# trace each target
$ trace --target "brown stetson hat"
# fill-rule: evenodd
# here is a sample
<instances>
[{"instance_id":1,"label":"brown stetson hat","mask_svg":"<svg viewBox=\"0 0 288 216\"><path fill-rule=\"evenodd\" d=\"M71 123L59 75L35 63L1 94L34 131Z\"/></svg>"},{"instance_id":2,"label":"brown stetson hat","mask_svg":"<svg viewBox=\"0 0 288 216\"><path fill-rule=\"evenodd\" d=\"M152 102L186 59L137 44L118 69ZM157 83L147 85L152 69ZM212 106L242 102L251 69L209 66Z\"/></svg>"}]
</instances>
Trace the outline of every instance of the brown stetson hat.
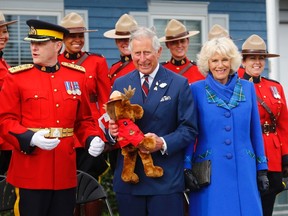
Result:
<instances>
[{"instance_id":1,"label":"brown stetson hat","mask_svg":"<svg viewBox=\"0 0 288 216\"><path fill-rule=\"evenodd\" d=\"M259 36L255 34L253 34L243 43L242 48L242 55L261 55L267 57L265 58L274 57L278 57L281 55L275 54L271 54L267 52L266 47L265 41Z\"/></svg>"},{"instance_id":2,"label":"brown stetson hat","mask_svg":"<svg viewBox=\"0 0 288 216\"><path fill-rule=\"evenodd\" d=\"M160 38L159 39L160 42L166 42L178 40L196 35L200 32L198 31L187 31L186 27L180 21L173 19L171 19L168 23L165 30L165 36L164 36Z\"/></svg>"},{"instance_id":3,"label":"brown stetson hat","mask_svg":"<svg viewBox=\"0 0 288 216\"><path fill-rule=\"evenodd\" d=\"M77 33L94 32L98 30L90 30L86 29L84 19L78 14L74 12L70 12L72 13L67 14L61 21L60 25L64 27L69 30L69 33Z\"/></svg>"},{"instance_id":4,"label":"brown stetson hat","mask_svg":"<svg viewBox=\"0 0 288 216\"><path fill-rule=\"evenodd\" d=\"M227 30L220 25L218 24L216 24L212 26L208 34L208 40L210 40L216 38L225 37L229 37L229 34Z\"/></svg>"},{"instance_id":5,"label":"brown stetson hat","mask_svg":"<svg viewBox=\"0 0 288 216\"><path fill-rule=\"evenodd\" d=\"M14 23L18 21L16 20L6 22L5 19L5 17L3 13L1 11L0 13L0 27L9 25Z\"/></svg>"},{"instance_id":6,"label":"brown stetson hat","mask_svg":"<svg viewBox=\"0 0 288 216\"><path fill-rule=\"evenodd\" d=\"M127 14L123 14L116 23L115 25L115 29L110 30L105 32L103 35L108 38L121 39L130 38L131 34L131 30L132 31L136 29L138 25L136 21L132 16Z\"/></svg>"}]
</instances>

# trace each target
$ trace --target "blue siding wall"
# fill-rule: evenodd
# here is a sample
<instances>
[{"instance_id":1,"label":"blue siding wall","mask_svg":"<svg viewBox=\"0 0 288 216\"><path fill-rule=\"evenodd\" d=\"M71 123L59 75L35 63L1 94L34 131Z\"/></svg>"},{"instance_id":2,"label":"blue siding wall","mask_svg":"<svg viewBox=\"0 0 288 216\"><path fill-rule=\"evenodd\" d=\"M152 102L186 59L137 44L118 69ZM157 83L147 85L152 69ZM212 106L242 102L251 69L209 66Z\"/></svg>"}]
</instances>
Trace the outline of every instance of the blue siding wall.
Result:
<instances>
[{"instance_id":1,"label":"blue siding wall","mask_svg":"<svg viewBox=\"0 0 288 216\"><path fill-rule=\"evenodd\" d=\"M117 48L113 39L108 39L103 36L103 33L108 30L115 28L115 24L121 15L130 11L147 11L147 0L124 0L126 1L116 0L64 0L65 9L74 10L88 10L89 20L89 29L96 29L99 31L89 33L89 42L90 52L99 53L103 54L107 59L109 66L113 63L119 60L119 53Z\"/></svg>"},{"instance_id":2,"label":"blue siding wall","mask_svg":"<svg viewBox=\"0 0 288 216\"><path fill-rule=\"evenodd\" d=\"M229 14L229 26L230 34L239 48L241 48L242 44L246 38L253 34L259 34L265 41L267 37L266 20L266 5L265 0L228 0L224 1L218 0L209 0L208 12L214 14ZM197 1L201 2L201 0L193 0Z\"/></svg>"},{"instance_id":3,"label":"blue siding wall","mask_svg":"<svg viewBox=\"0 0 288 216\"><path fill-rule=\"evenodd\" d=\"M115 24L120 16L125 13L129 13L129 11L148 11L148 0L127 0L123 1L117 0L64 0L65 9L86 10L88 9L89 17L89 29L98 29L97 33L89 33L90 51L103 54L107 59L109 66L119 59L119 53L113 39L107 39L103 37L103 33L108 30L114 29ZM266 30L266 7L265 0L210 0L205 2L209 2L208 11L209 13L218 14L229 14L230 34L239 48L247 37L254 33L260 35L265 41L267 37ZM192 0L195 2L204 2L201 0Z\"/></svg>"}]
</instances>

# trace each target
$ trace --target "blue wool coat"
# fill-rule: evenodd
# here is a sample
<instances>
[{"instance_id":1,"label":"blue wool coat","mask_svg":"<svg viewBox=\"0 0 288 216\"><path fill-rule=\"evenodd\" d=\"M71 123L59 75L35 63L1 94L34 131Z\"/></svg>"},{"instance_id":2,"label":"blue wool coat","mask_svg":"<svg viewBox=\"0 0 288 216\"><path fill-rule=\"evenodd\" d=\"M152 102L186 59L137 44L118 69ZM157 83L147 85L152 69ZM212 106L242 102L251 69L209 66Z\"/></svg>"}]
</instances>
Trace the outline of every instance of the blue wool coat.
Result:
<instances>
[{"instance_id":1,"label":"blue wool coat","mask_svg":"<svg viewBox=\"0 0 288 216\"><path fill-rule=\"evenodd\" d=\"M264 155L264 150L258 110L255 92L253 84L244 80L239 80L244 96L235 107L231 108L221 106L219 100L217 103L217 92L214 102L207 91L207 79L191 85L191 88L198 114L198 121L199 131L198 142L192 159L196 161L211 160L212 165L211 184L197 192L190 192L190 216L232 216L260 216L262 213L260 197L257 186L257 170L267 169L266 159Z\"/></svg>"}]
</instances>

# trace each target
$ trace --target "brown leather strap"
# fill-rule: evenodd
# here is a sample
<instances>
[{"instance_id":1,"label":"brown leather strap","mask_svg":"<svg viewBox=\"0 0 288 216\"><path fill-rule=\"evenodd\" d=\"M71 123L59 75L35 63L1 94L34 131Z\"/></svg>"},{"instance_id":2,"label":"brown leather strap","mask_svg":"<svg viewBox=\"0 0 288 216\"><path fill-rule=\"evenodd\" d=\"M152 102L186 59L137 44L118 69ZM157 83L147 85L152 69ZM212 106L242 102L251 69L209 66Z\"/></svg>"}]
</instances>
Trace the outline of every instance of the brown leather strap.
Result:
<instances>
[{"instance_id":1,"label":"brown leather strap","mask_svg":"<svg viewBox=\"0 0 288 216\"><path fill-rule=\"evenodd\" d=\"M109 74L109 77L110 79L122 70L125 66L129 64L130 61L128 61L124 62L119 68L117 68L113 74Z\"/></svg>"},{"instance_id":2,"label":"brown leather strap","mask_svg":"<svg viewBox=\"0 0 288 216\"><path fill-rule=\"evenodd\" d=\"M276 125L276 118L275 116L271 110L268 106L261 98L257 96L257 100L264 108L269 114L270 115L271 123Z\"/></svg>"},{"instance_id":3,"label":"brown leather strap","mask_svg":"<svg viewBox=\"0 0 288 216\"><path fill-rule=\"evenodd\" d=\"M80 66L85 60L88 56L89 55L85 52L77 62L77 63L75 64Z\"/></svg>"},{"instance_id":4,"label":"brown leather strap","mask_svg":"<svg viewBox=\"0 0 288 216\"><path fill-rule=\"evenodd\" d=\"M193 65L190 61L189 64L184 68L180 71L179 72L178 74L181 75L185 73L189 68L193 66Z\"/></svg>"}]
</instances>

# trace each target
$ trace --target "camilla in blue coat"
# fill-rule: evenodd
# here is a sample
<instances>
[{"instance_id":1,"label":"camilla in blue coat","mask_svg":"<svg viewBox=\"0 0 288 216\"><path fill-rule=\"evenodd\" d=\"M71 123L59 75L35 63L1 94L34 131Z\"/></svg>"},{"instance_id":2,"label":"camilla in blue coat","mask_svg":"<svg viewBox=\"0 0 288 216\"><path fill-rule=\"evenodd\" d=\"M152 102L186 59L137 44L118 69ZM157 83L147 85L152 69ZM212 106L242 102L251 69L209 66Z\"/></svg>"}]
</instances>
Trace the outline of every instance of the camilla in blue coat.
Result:
<instances>
[{"instance_id":1,"label":"camilla in blue coat","mask_svg":"<svg viewBox=\"0 0 288 216\"><path fill-rule=\"evenodd\" d=\"M255 92L253 84L247 81L239 79L235 72L240 64L241 58L237 48L229 38L218 38L205 43L198 57L198 66L201 72L206 75L206 79L191 85L191 89L198 114L198 123L199 131L198 140L194 147L195 149L192 158L192 162L199 162L205 160L211 160L211 184L194 191L191 191L189 197L190 201L189 212L190 216L262 216L262 211L259 190L263 191L267 190L269 184L266 176L267 162L264 153L263 143L258 111ZM189 151L186 155L189 157Z\"/></svg>"}]
</instances>

